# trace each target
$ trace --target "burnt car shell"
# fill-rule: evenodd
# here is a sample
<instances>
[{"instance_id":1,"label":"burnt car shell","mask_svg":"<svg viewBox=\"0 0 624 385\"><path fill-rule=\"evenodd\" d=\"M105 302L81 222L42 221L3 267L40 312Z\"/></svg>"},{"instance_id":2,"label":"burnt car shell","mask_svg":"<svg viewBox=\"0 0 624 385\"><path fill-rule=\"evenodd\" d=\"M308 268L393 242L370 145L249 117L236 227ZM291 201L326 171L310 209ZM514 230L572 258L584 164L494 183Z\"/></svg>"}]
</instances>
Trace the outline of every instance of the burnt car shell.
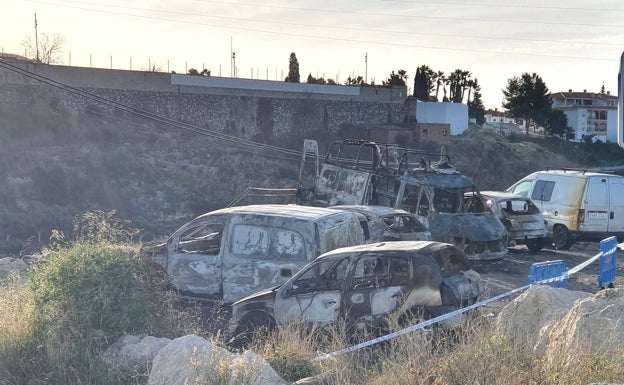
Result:
<instances>
[{"instance_id":1,"label":"burnt car shell","mask_svg":"<svg viewBox=\"0 0 624 385\"><path fill-rule=\"evenodd\" d=\"M230 303L260 290L283 283L303 266L324 252L340 247L360 244L365 241L362 215L343 211L326 208L292 205L272 205L268 204L231 207L206 213L184 224L170 236L164 248L160 245L153 248L150 259L164 268L171 279L171 283L178 291L191 296L224 301ZM150 253L149 248L142 253Z\"/></svg>"},{"instance_id":2,"label":"burnt car shell","mask_svg":"<svg viewBox=\"0 0 624 385\"><path fill-rule=\"evenodd\" d=\"M480 276L471 268L468 260L463 252L451 244L427 241L398 241L371 244L342 248L326 253L307 265L283 285L251 295L234 303L228 335L233 336L246 332L249 327L266 326L284 326L291 323L300 323L318 326L331 324L343 318L356 330L385 327L388 317L405 317L417 312L430 316L438 316L475 301L485 290Z\"/></svg>"},{"instance_id":3,"label":"burnt car shell","mask_svg":"<svg viewBox=\"0 0 624 385\"><path fill-rule=\"evenodd\" d=\"M431 234L425 225L414 215L404 210L376 205L339 205L337 206L331 206L331 208L359 213L365 216L368 223L368 227L370 234L370 238L367 243L372 243L386 241L397 241L401 240L408 241L431 240Z\"/></svg>"},{"instance_id":4,"label":"burnt car shell","mask_svg":"<svg viewBox=\"0 0 624 385\"><path fill-rule=\"evenodd\" d=\"M515 246L515 244L525 244L531 251L538 251L544 246L547 230L544 216L530 198L522 196L518 194L508 192L490 191L480 192L486 201L486 205L496 214L507 229L509 246Z\"/></svg>"}]
</instances>

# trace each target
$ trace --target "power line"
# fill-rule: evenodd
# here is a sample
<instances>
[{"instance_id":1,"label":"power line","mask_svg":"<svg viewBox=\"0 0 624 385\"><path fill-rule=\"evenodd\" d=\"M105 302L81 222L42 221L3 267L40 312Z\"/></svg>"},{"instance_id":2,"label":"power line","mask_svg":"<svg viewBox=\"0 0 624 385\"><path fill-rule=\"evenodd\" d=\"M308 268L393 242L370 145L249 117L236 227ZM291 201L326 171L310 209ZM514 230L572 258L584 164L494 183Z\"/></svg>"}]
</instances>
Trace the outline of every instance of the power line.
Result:
<instances>
[{"instance_id":1,"label":"power line","mask_svg":"<svg viewBox=\"0 0 624 385\"><path fill-rule=\"evenodd\" d=\"M482 39L489 40L516 41L575 44L590 45L615 46L620 47L622 43L614 43L587 41L563 40L521 38L462 34L450 34L427 32L423 32L392 30L335 26L315 24L287 22L275 20L252 19L246 18L223 16L202 14L186 12L144 8L116 5L95 3L91 2L70 0L57 0L62 2L88 5L93 6L132 10L136 11L161 13L175 15L199 17L236 21L240 21L286 25L301 27L307 27L333 29L348 31L381 33L422 36L427 36ZM76 9L89 10L96 12L108 12L104 10L80 8L76 7ZM128 16L146 17L142 15L127 14L123 14ZM184 21L178 21L176 22L194 24L194 22ZM491 21L501 22L501 20L493 20ZM43 2L46 4L55 5L55 4ZM175 21L177 20L162 19L164 20Z\"/></svg>"},{"instance_id":2,"label":"power line","mask_svg":"<svg viewBox=\"0 0 624 385\"><path fill-rule=\"evenodd\" d=\"M197 134L213 139L219 140L232 147L240 150L240 146L245 146L256 150L255 154L275 157L291 161L301 159L301 152L256 142L228 135L215 131L206 129L152 113L101 97L93 93L74 87L73 87L0 60L0 66L8 70L30 78L59 89L109 106L144 118L150 120L165 124ZM270 151L269 153L258 151Z\"/></svg>"},{"instance_id":3,"label":"power line","mask_svg":"<svg viewBox=\"0 0 624 385\"><path fill-rule=\"evenodd\" d=\"M436 1L414 0L383 0L381 1L388 2L415 3L420 4L446 5L459 6L474 6L492 8L490 7L505 8L514 8L525 9L529 7L535 9L545 9L561 11L563 10L582 11L597 11L602 12L606 11L611 12L624 12L624 9L610 8L597 8L577 7L557 6L537 5L533 4L529 5L521 4L511 4L489 3L474 3L454 2Z\"/></svg>"},{"instance_id":4,"label":"power line","mask_svg":"<svg viewBox=\"0 0 624 385\"><path fill-rule=\"evenodd\" d=\"M200 2L233 5L238 5L258 8L262 7L267 8L306 11L310 11L322 13L359 15L366 16L373 16L377 18L383 17L412 18L425 18L437 20L441 19L446 20L472 21L487 22L500 22L528 24L538 24L580 26L585 26L619 28L624 28L624 25L609 25L599 24L577 23L570 23L524 20L508 20L488 19L476 18L454 17L441 16L423 15L395 14L376 12L350 11L334 10L296 7L256 4L237 2L230 2L211 0L195 0ZM527 8L528 6L522 7Z\"/></svg>"},{"instance_id":5,"label":"power line","mask_svg":"<svg viewBox=\"0 0 624 385\"><path fill-rule=\"evenodd\" d=\"M355 43L381 45L386 47L388 46L425 49L458 52L469 52L486 54L543 57L565 59L615 62L614 58L602 58L594 56L589 57L583 56L558 55L550 54L543 54L531 52L519 52L496 50L485 50L468 48L444 47L437 45L424 45L405 43L390 41L377 41L357 39L344 38L333 36L326 36L310 35L298 33L291 33L280 31L274 31L236 26L228 25L227 26L200 22L186 21L149 16L102 10L56 4L43 1L33 0L33 2L67 8L124 16L130 16L139 18L195 25L207 26L229 30L237 30L277 35L337 41L342 41ZM623 28L624 26L615 26Z\"/></svg>"}]
</instances>

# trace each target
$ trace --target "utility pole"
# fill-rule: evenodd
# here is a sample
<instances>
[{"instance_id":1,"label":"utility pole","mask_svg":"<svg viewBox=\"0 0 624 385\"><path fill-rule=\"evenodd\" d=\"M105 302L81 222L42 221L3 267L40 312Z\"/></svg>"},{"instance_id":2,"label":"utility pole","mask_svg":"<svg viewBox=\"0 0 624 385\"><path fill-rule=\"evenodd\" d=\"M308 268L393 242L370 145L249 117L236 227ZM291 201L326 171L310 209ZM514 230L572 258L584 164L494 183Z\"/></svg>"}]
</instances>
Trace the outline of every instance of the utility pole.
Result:
<instances>
[{"instance_id":1,"label":"utility pole","mask_svg":"<svg viewBox=\"0 0 624 385\"><path fill-rule=\"evenodd\" d=\"M367 84L367 61L368 63L367 58L367 53L366 51L365 58L365 74L364 83Z\"/></svg>"},{"instance_id":2,"label":"utility pole","mask_svg":"<svg viewBox=\"0 0 624 385\"><path fill-rule=\"evenodd\" d=\"M231 76L232 78L236 77L235 73L236 69L235 60L235 52L233 49L233 41L231 36Z\"/></svg>"},{"instance_id":3,"label":"utility pole","mask_svg":"<svg viewBox=\"0 0 624 385\"><path fill-rule=\"evenodd\" d=\"M38 41L37 22L36 13L34 13L34 18L35 36L36 54L36 61L39 62L40 62L39 52Z\"/></svg>"}]
</instances>

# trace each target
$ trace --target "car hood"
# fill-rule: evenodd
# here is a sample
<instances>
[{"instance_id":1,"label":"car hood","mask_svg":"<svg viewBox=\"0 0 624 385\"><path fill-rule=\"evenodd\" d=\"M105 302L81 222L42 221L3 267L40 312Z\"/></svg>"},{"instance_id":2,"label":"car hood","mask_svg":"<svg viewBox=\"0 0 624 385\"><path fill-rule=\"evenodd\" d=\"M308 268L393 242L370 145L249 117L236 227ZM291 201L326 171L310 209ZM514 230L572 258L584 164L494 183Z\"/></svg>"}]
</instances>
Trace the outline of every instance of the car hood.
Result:
<instances>
[{"instance_id":1,"label":"car hood","mask_svg":"<svg viewBox=\"0 0 624 385\"><path fill-rule=\"evenodd\" d=\"M245 297L233 303L232 306L239 306L248 303L260 301L265 301L269 298L274 297L277 291L282 285L278 285L255 293Z\"/></svg>"}]
</instances>

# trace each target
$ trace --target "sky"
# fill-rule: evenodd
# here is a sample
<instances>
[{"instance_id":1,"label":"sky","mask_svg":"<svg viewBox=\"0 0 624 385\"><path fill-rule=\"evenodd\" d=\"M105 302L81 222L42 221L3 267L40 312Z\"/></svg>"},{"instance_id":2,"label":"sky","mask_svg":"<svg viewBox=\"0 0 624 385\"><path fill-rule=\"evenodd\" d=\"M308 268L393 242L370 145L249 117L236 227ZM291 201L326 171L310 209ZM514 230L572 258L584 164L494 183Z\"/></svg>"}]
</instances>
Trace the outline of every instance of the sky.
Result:
<instances>
[{"instance_id":1,"label":"sky","mask_svg":"<svg viewBox=\"0 0 624 385\"><path fill-rule=\"evenodd\" d=\"M61 36L64 40L59 64L89 67L141 70L152 68L184 74L190 68L210 70L213 76L233 76L243 78L282 80L287 76L290 54L294 52L299 63L302 82L310 75L344 83L347 78L360 76L379 85L393 72L404 69L408 76L407 84L411 94L416 67L423 65L449 74L456 69L468 70L479 82L485 107L502 109L503 93L509 79L527 73L537 73L551 92L576 91L600 92L603 83L606 91L616 96L620 57L624 48L624 4L620 0L568 1L506 0L350 0L334 1L275 0L269 1L147 0L0 0L0 52L24 54L23 40L35 38L35 13L38 35Z\"/></svg>"}]
</instances>

